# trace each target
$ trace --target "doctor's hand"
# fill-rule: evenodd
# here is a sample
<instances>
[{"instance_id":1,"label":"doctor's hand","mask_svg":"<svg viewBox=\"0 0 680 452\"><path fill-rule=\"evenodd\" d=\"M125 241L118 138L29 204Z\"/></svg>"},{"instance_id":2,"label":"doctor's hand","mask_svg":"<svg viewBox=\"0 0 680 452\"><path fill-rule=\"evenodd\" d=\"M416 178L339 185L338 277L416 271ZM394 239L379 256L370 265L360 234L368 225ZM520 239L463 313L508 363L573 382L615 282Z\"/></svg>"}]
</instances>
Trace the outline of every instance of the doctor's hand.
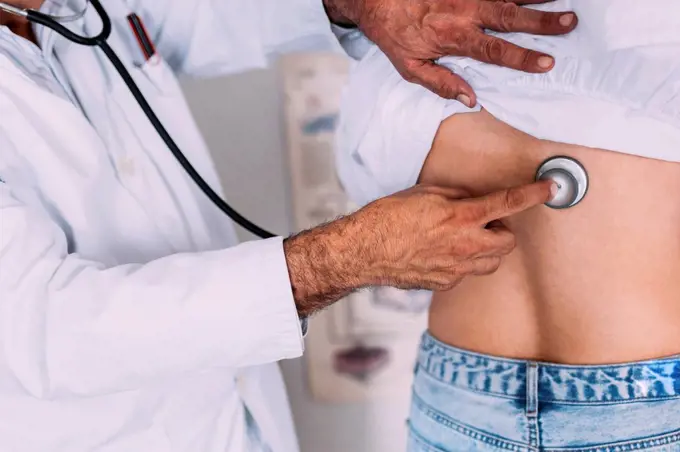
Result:
<instances>
[{"instance_id":1,"label":"doctor's hand","mask_svg":"<svg viewBox=\"0 0 680 452\"><path fill-rule=\"evenodd\" d=\"M419 186L376 201L353 214L285 240L284 245L294 295L300 314L305 316L324 308L356 289L373 286L389 286L405 289L448 290L456 286L465 276L490 274L498 269L504 256L515 248L515 237L499 220L547 202L552 199L553 183L539 182L529 185L502 191L478 198L469 198L468 194L460 190L429 186Z\"/></svg>"},{"instance_id":2,"label":"doctor's hand","mask_svg":"<svg viewBox=\"0 0 680 452\"><path fill-rule=\"evenodd\" d=\"M560 35L571 31L577 26L577 16L572 13L544 12L521 7L525 5L545 3L552 0L323 0L331 20L339 25L355 25L388 56L396 68L406 80L420 84L446 98L455 98L469 106L476 105L476 97L471 87L460 77L434 62L439 58L446 56L462 56L531 73L547 72L554 66L552 56L519 47L502 39L485 34L484 29L502 32L523 32L540 35Z\"/></svg>"}]
</instances>

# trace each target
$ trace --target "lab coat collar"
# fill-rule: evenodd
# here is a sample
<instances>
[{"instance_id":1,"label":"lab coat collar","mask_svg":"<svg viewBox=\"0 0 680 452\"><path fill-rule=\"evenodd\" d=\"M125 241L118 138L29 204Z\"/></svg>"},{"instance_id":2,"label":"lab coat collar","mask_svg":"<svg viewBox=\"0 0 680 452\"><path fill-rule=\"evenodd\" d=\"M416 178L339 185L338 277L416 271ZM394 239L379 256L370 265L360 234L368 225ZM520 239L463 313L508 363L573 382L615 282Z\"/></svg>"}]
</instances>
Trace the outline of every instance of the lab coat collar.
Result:
<instances>
[{"instance_id":1,"label":"lab coat collar","mask_svg":"<svg viewBox=\"0 0 680 452\"><path fill-rule=\"evenodd\" d=\"M48 63L49 64L51 62L56 34L53 30L38 24L33 24L33 30L40 48L43 56ZM55 1L45 0L39 9L39 12L49 15L57 15L64 7L67 0L53 0Z\"/></svg>"},{"instance_id":2,"label":"lab coat collar","mask_svg":"<svg viewBox=\"0 0 680 452\"><path fill-rule=\"evenodd\" d=\"M44 58L50 64L53 58L55 41L58 34L49 28L34 23L33 29ZM77 12L73 6L73 0L45 0L38 11L44 14L54 16L64 16L74 14ZM64 25L70 28L82 28L84 17Z\"/></svg>"}]
</instances>

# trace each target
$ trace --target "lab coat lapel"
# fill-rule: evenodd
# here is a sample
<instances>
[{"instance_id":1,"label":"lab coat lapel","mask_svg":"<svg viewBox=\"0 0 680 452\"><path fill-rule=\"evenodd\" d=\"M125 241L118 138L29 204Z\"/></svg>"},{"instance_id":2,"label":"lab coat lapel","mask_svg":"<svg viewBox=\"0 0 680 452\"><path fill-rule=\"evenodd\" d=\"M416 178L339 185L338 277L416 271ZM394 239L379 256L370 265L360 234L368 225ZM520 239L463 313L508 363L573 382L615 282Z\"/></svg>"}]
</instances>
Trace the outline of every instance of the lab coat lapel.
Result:
<instances>
[{"instance_id":1,"label":"lab coat lapel","mask_svg":"<svg viewBox=\"0 0 680 452\"><path fill-rule=\"evenodd\" d=\"M44 38L47 45L53 47L48 58L56 58L61 65L81 109L103 140L121 183L148 215L150 221L174 252L197 250L199 245L192 235L190 222L185 212L191 205L180 204L173 194L173 187L169 186L169 180L183 179L176 174L168 174L168 170L152 159L144 148L145 144L157 146L155 132L145 117L138 117L141 112L116 71L101 50L77 45L55 34L46 33ZM97 34L101 29L101 21L94 10L90 9L83 19L69 25L72 30L89 35ZM116 26L108 43L125 63L132 60L130 49L120 40L120 33ZM119 17L126 15L127 11L121 11L121 3L108 1L105 6L114 23L120 23ZM148 88L140 83L140 87L147 96L151 97ZM139 137L139 131L143 127L145 133ZM192 218L200 222L200 214ZM134 68L129 68L135 77Z\"/></svg>"}]
</instances>

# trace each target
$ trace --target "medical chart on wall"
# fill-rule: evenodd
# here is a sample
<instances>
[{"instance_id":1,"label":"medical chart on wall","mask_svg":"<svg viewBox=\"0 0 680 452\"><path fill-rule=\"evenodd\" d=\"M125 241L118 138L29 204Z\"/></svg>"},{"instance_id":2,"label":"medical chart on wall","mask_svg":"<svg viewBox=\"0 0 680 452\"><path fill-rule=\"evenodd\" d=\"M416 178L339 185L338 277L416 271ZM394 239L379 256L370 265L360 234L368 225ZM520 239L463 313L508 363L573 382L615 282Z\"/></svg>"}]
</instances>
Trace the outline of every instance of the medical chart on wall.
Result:
<instances>
[{"instance_id":1,"label":"medical chart on wall","mask_svg":"<svg viewBox=\"0 0 680 452\"><path fill-rule=\"evenodd\" d=\"M407 292L386 288L355 293L312 319L306 346L306 360L308 367L310 388L315 398L332 402L358 401L389 396L397 392L409 391L419 338L426 327L426 312L431 296L426 292ZM291 192L296 230L306 229L357 209L344 194L335 172L333 150L341 93L348 76L350 62L344 55L320 53L287 55L281 61L280 70L284 95L284 115L286 126L286 139L291 175Z\"/></svg>"}]
</instances>

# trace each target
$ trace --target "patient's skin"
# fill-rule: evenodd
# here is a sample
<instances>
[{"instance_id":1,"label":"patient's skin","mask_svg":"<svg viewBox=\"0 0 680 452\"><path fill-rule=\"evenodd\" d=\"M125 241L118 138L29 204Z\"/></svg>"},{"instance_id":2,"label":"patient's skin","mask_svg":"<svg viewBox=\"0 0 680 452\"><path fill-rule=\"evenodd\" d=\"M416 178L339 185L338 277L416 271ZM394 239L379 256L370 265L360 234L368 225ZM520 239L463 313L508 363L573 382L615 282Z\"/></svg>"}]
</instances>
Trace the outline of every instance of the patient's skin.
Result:
<instances>
[{"instance_id":1,"label":"patient's skin","mask_svg":"<svg viewBox=\"0 0 680 452\"><path fill-rule=\"evenodd\" d=\"M539 164L550 156L569 155L582 162L590 176L589 192L580 204L568 210L553 210L543 206L505 220L506 225L516 234L518 246L493 276L469 278L453 291L435 294L430 311L430 330L435 337L451 345L478 352L507 357L572 364L601 364L634 361L680 354L680 197L680 165L611 152L538 140L510 127L484 112L456 115L443 123L421 175L421 182L464 188L477 195L532 181Z\"/></svg>"}]
</instances>

